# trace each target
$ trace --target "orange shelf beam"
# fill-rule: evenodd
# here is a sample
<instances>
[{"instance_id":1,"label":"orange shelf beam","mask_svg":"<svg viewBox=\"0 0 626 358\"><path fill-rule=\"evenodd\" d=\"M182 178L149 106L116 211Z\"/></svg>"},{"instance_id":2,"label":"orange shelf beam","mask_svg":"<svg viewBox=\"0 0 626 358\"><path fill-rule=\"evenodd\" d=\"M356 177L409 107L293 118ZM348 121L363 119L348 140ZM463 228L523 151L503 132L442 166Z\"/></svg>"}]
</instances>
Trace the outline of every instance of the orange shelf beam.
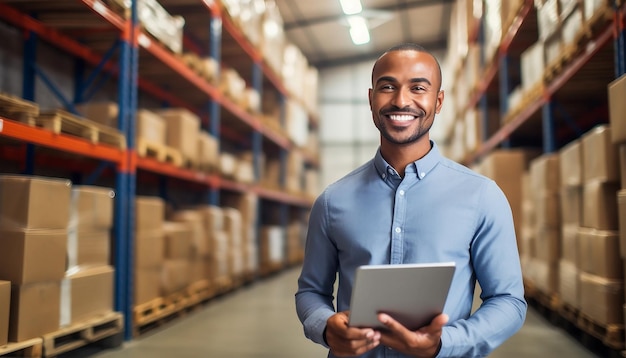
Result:
<instances>
[{"instance_id":1,"label":"orange shelf beam","mask_svg":"<svg viewBox=\"0 0 626 358\"><path fill-rule=\"evenodd\" d=\"M33 144L44 146L87 157L118 163L122 168L126 168L126 158L124 150L114 147L106 145L93 143L85 139L62 134L57 134L51 131L37 127L33 127L8 119L0 117L0 135Z\"/></svg>"},{"instance_id":2,"label":"orange shelf beam","mask_svg":"<svg viewBox=\"0 0 626 358\"><path fill-rule=\"evenodd\" d=\"M119 16L118 14L113 11L106 5L99 0L81 0L84 4L88 6L89 8L111 24L117 28L121 31L127 30L127 21Z\"/></svg>"}]
</instances>

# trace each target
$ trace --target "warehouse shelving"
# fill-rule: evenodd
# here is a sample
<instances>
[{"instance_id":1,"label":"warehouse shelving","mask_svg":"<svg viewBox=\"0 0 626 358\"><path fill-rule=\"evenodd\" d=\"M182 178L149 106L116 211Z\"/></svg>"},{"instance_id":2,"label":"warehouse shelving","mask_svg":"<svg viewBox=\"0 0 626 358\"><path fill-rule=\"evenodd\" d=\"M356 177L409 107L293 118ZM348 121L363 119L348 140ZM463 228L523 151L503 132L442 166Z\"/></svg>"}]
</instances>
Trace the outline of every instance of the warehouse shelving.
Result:
<instances>
[{"instance_id":1,"label":"warehouse shelving","mask_svg":"<svg viewBox=\"0 0 626 358\"><path fill-rule=\"evenodd\" d=\"M66 0L54 3L13 1L0 2L0 19L17 28L25 30L34 41L41 39L93 68L94 73L101 72L118 80L119 129L127 137L128 149L120 149L61 134L56 134L7 119L0 119L0 137L32 145L45 147L104 162L100 165L86 165L87 170L93 170L92 177L113 164L116 195L114 240L115 280L115 308L124 314L126 338L132 333L132 281L134 197L136 193L138 171L198 184L211 192L207 204L219 204L219 192L256 193L262 200L279 205L283 224L292 206L297 212L296 217L301 216L311 206L311 199L279 189L264 188L256 184L242 184L219 176L160 162L155 159L138 156L135 150L134 125L133 121L139 97L147 95L170 106L181 107L200 114L204 128L222 140L232 142L235 146L252 148L256 158L261 150L277 153L284 168L286 153L296 147L285 135L265 125L257 115L247 112L221 92L216 85L199 76L176 55L142 30L138 24L135 2L128 20L99 0ZM266 88L276 91L283 100L288 94L280 78L264 63L261 53L242 34L224 12L220 2L199 1L193 8L206 11L209 51L219 59L221 36L229 36L229 44L245 54L250 72L245 72L257 90L262 91ZM97 41L90 41L88 36L79 36L69 25L67 29L45 16L35 18L30 13L48 14L59 9L71 9L64 16L96 27ZM318 167L317 158L305 152L306 166ZM34 96L32 85L25 82L25 98ZM20 151L9 152L5 150L0 155L15 157L21 155ZM225 35L214 28L209 32L209 27L222 25L226 30ZM314 128L318 125L315 117L311 115L310 127ZM35 58L25 58L25 67L35 62ZM28 166L33 167L33 158L27 154ZM173 2L162 1L166 9ZM187 38L184 44L195 47Z\"/></svg>"},{"instance_id":2,"label":"warehouse shelving","mask_svg":"<svg viewBox=\"0 0 626 358\"><path fill-rule=\"evenodd\" d=\"M539 141L545 152L556 151L560 145L558 141L559 133L555 133L555 123L554 107L560 100L566 102L568 97L578 100L586 95L587 103L603 102L606 108L606 100L602 101L598 98L606 98L606 84L625 71L620 69L619 60L624 58L623 31L624 5L615 5L616 13L612 20L599 19L594 25L593 34L590 28L586 29L585 41L581 41L579 51L570 59L563 61L561 70L538 87L535 93L530 94L523 108L508 108L508 95L511 80L507 60L513 53L516 57L529 46L528 37L537 36L536 11L532 0L525 0L522 4L510 26L504 33L500 44L493 59L484 61L483 71L479 81L475 86L465 110L477 107L485 109L490 105L498 104L501 118L505 118L505 122L496 124L496 129L491 131L487 128L493 128L493 118L487 118L486 109L483 114L483 132L482 139L476 148L465 156L463 163L474 163L499 146L510 147L509 139L521 138L522 145L527 145L530 138L532 146L536 144L536 134L542 135ZM586 123L576 123L566 113L562 119L567 125L563 128L570 128L579 135L583 132L576 127L580 124L587 127L606 122L608 118L604 110L581 108L579 102L576 113L600 114L600 117ZM595 78L596 87L575 90L576 81L583 81ZM480 41L479 35L481 23L477 21L469 37L474 41ZM614 60L615 67L606 66ZM568 134L560 133L563 138Z\"/></svg>"}]
</instances>

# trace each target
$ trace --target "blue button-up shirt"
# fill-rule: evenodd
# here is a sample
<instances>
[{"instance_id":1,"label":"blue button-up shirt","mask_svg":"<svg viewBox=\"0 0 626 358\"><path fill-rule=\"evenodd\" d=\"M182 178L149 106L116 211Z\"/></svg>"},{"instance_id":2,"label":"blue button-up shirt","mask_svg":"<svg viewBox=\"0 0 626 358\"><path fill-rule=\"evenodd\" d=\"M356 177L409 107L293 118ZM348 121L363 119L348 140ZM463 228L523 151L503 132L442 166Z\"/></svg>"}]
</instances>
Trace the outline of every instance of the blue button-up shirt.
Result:
<instances>
[{"instance_id":1,"label":"blue button-up shirt","mask_svg":"<svg viewBox=\"0 0 626 358\"><path fill-rule=\"evenodd\" d=\"M494 181L442 156L434 142L427 156L405 167L404 179L383 159L379 150L373 159L328 187L316 200L311 211L303 264L296 295L296 308L307 338L324 345L323 332L328 318L336 312L333 303L334 284L338 276L337 311L348 310L356 269L359 265L441 262L455 261L456 269L444 310L450 319L442 334L442 347L437 357L484 357L522 327L526 312L522 277L511 210L506 197ZM380 346L361 357L405 357L397 352ZM476 281L480 284L482 304L474 314L470 316Z\"/></svg>"}]
</instances>

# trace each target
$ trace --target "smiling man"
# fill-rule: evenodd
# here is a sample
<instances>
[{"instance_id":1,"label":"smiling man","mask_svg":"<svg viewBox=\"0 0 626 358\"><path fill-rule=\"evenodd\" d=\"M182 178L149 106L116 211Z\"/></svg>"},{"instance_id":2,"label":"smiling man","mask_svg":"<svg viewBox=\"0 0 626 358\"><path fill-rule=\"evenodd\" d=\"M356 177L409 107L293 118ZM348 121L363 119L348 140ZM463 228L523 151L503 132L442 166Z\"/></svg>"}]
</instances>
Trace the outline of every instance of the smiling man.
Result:
<instances>
[{"instance_id":1,"label":"smiling man","mask_svg":"<svg viewBox=\"0 0 626 358\"><path fill-rule=\"evenodd\" d=\"M296 309L308 338L329 348L329 357L484 357L521 328L527 310L512 215L508 201L496 183L444 157L429 136L429 131L443 105L444 93L441 89L441 69L435 56L416 44L403 44L387 50L374 64L369 100L373 121L380 133L380 146L373 159L329 186L316 200L311 211L303 264L296 294ZM456 270L443 314L434 318L430 324L415 331L408 330L387 314L379 314L378 319L387 329L383 331L348 325L349 305L356 268L361 265L444 262L456 262ZM471 314L475 286L478 281L482 289L480 309ZM337 307L334 306L334 285L338 276Z\"/></svg>"}]
</instances>

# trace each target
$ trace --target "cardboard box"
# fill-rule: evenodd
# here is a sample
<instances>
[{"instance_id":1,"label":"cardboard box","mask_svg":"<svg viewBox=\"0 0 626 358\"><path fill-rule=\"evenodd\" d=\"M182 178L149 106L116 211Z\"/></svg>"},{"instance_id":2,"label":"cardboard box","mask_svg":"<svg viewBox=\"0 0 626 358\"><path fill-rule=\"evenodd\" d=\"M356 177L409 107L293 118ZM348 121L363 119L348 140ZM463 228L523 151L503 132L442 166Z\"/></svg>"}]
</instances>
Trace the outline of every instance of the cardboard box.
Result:
<instances>
[{"instance_id":1,"label":"cardboard box","mask_svg":"<svg viewBox=\"0 0 626 358\"><path fill-rule=\"evenodd\" d=\"M626 189L626 143L623 143L618 145L619 159L620 175L621 187L622 189Z\"/></svg>"},{"instance_id":2,"label":"cardboard box","mask_svg":"<svg viewBox=\"0 0 626 358\"><path fill-rule=\"evenodd\" d=\"M159 230L162 228L165 216L165 204L162 198L150 196L137 196L135 202L135 231L137 232Z\"/></svg>"},{"instance_id":3,"label":"cardboard box","mask_svg":"<svg viewBox=\"0 0 626 358\"><path fill-rule=\"evenodd\" d=\"M559 269L559 293L563 302L576 309L580 309L580 281L579 277L580 273L578 267L572 263L561 259Z\"/></svg>"},{"instance_id":4,"label":"cardboard box","mask_svg":"<svg viewBox=\"0 0 626 358\"><path fill-rule=\"evenodd\" d=\"M579 258L579 232L581 229L578 225L570 224L564 224L561 229L561 260L569 262L573 264L578 267L580 267ZM584 228L581 230L585 230Z\"/></svg>"},{"instance_id":5,"label":"cardboard box","mask_svg":"<svg viewBox=\"0 0 626 358\"><path fill-rule=\"evenodd\" d=\"M611 82L608 86L609 119L609 121L611 128L611 139L613 143L621 143L626 142L626 121L624 117L626 116L626 101L622 100L626 97L626 75L623 75Z\"/></svg>"},{"instance_id":6,"label":"cardboard box","mask_svg":"<svg viewBox=\"0 0 626 358\"><path fill-rule=\"evenodd\" d=\"M583 210L582 200L583 192L582 186L570 186L561 188L559 197L560 203L560 219L562 224L568 224L580 226L582 222Z\"/></svg>"},{"instance_id":7,"label":"cardboard box","mask_svg":"<svg viewBox=\"0 0 626 358\"><path fill-rule=\"evenodd\" d=\"M9 316L10 307L11 289L11 283L8 281L0 281L0 347L7 344L8 340Z\"/></svg>"},{"instance_id":8,"label":"cardboard box","mask_svg":"<svg viewBox=\"0 0 626 358\"><path fill-rule=\"evenodd\" d=\"M619 214L618 223L620 239L620 251L622 257L626 257L626 190L620 190L618 193L618 212Z\"/></svg>"},{"instance_id":9,"label":"cardboard box","mask_svg":"<svg viewBox=\"0 0 626 358\"><path fill-rule=\"evenodd\" d=\"M582 148L582 144L580 140L574 140L561 148L559 152L560 159L559 162L559 174L561 187L578 187L583 185L583 171Z\"/></svg>"},{"instance_id":10,"label":"cardboard box","mask_svg":"<svg viewBox=\"0 0 626 358\"><path fill-rule=\"evenodd\" d=\"M556 229L562 225L561 219L560 198L558 193L543 192L543 194L535 193L535 201L536 223L536 227L539 229L549 228Z\"/></svg>"},{"instance_id":11,"label":"cardboard box","mask_svg":"<svg viewBox=\"0 0 626 358\"><path fill-rule=\"evenodd\" d=\"M592 181L616 182L620 182L619 157L618 148L611 139L612 129L606 125L600 125L587 132L581 137L583 154L583 180L585 184Z\"/></svg>"},{"instance_id":12,"label":"cardboard box","mask_svg":"<svg viewBox=\"0 0 626 358\"><path fill-rule=\"evenodd\" d=\"M536 248L537 258L546 263L557 263L561 256L561 235L560 228L556 229L552 228L543 228L536 231L537 238L536 239Z\"/></svg>"},{"instance_id":13,"label":"cardboard box","mask_svg":"<svg viewBox=\"0 0 626 358\"><path fill-rule=\"evenodd\" d=\"M118 129L118 118L119 108L116 102L108 101L100 101L96 102L83 103L75 105L81 116L88 119L113 128Z\"/></svg>"},{"instance_id":14,"label":"cardboard box","mask_svg":"<svg viewBox=\"0 0 626 358\"><path fill-rule=\"evenodd\" d=\"M9 342L19 342L44 335L58 330L60 319L60 280L58 281L40 282L23 285L12 285L11 290L11 302L9 330Z\"/></svg>"},{"instance_id":15,"label":"cardboard box","mask_svg":"<svg viewBox=\"0 0 626 358\"><path fill-rule=\"evenodd\" d=\"M190 262L186 260L164 260L161 276L161 294L164 296L179 292L187 287L190 283L190 277L191 269Z\"/></svg>"},{"instance_id":16,"label":"cardboard box","mask_svg":"<svg viewBox=\"0 0 626 358\"><path fill-rule=\"evenodd\" d=\"M0 260L0 279L10 281L14 284L24 284L45 281L59 281L64 277L66 266L67 242L67 230L32 230L26 229L21 231L0 231L0 252L2 256Z\"/></svg>"},{"instance_id":17,"label":"cardboard box","mask_svg":"<svg viewBox=\"0 0 626 358\"><path fill-rule=\"evenodd\" d=\"M62 327L81 322L113 311L114 281L114 271L113 267L106 265L101 266L83 267L70 271L62 281L61 288L60 327Z\"/></svg>"},{"instance_id":18,"label":"cardboard box","mask_svg":"<svg viewBox=\"0 0 626 358\"><path fill-rule=\"evenodd\" d=\"M164 227L164 234L165 246L164 255L165 259L189 259L192 257L193 249L192 245L193 229L189 223L171 222L165 222Z\"/></svg>"},{"instance_id":19,"label":"cardboard box","mask_svg":"<svg viewBox=\"0 0 626 358\"><path fill-rule=\"evenodd\" d=\"M602 230L618 230L617 194L619 190L619 183L612 182L592 181L585 184L583 188L583 209L582 226Z\"/></svg>"},{"instance_id":20,"label":"cardboard box","mask_svg":"<svg viewBox=\"0 0 626 358\"><path fill-rule=\"evenodd\" d=\"M138 268L135 270L134 281L134 287L133 291L134 295L134 306L141 305L159 297L160 297L161 267L154 267L150 268Z\"/></svg>"},{"instance_id":21,"label":"cardboard box","mask_svg":"<svg viewBox=\"0 0 626 358\"><path fill-rule=\"evenodd\" d=\"M181 108L172 108L154 111L165 119L167 128L166 139L166 144L169 146L179 150L185 160L189 160L191 163L196 164L198 160L198 150L197 146L200 129L200 120L198 116L188 110Z\"/></svg>"},{"instance_id":22,"label":"cardboard box","mask_svg":"<svg viewBox=\"0 0 626 358\"><path fill-rule=\"evenodd\" d=\"M560 166L558 154L545 154L532 160L530 166L531 185L535 193L539 195L544 195L559 192L560 184Z\"/></svg>"},{"instance_id":23,"label":"cardboard box","mask_svg":"<svg viewBox=\"0 0 626 358\"><path fill-rule=\"evenodd\" d=\"M608 279L623 279L623 262L620 255L619 240L618 232L612 231L608 231L582 228L579 232L579 247L580 269L585 272Z\"/></svg>"},{"instance_id":24,"label":"cardboard box","mask_svg":"<svg viewBox=\"0 0 626 358\"><path fill-rule=\"evenodd\" d=\"M622 308L624 301L624 284L623 280L611 280L583 272L580 275L581 312L589 317L597 324L603 325L614 324L623 324L624 320Z\"/></svg>"},{"instance_id":25,"label":"cardboard box","mask_svg":"<svg viewBox=\"0 0 626 358\"><path fill-rule=\"evenodd\" d=\"M107 229L111 228L113 224L113 209L115 193L112 189L103 187L93 186L74 186L72 189L72 194L69 226L78 228L82 230Z\"/></svg>"},{"instance_id":26,"label":"cardboard box","mask_svg":"<svg viewBox=\"0 0 626 358\"><path fill-rule=\"evenodd\" d=\"M17 175L0 175L0 228L57 229L67 229L69 220L71 184L69 180Z\"/></svg>"},{"instance_id":27,"label":"cardboard box","mask_svg":"<svg viewBox=\"0 0 626 358\"><path fill-rule=\"evenodd\" d=\"M151 111L144 109L138 109L136 121L137 119L136 135L138 139L140 138L151 144L155 144L165 146L166 144L166 135L167 131L166 122L160 115Z\"/></svg>"},{"instance_id":28,"label":"cardboard box","mask_svg":"<svg viewBox=\"0 0 626 358\"><path fill-rule=\"evenodd\" d=\"M70 229L68 234L67 247L67 269L77 266L94 266L109 265L111 262L111 254L110 256L111 245L110 230L79 231L76 229Z\"/></svg>"},{"instance_id":29,"label":"cardboard box","mask_svg":"<svg viewBox=\"0 0 626 358\"><path fill-rule=\"evenodd\" d=\"M135 236L135 268L157 268L161 267L164 261L164 256L165 244L164 233L162 229L158 229L151 231L145 231L137 232Z\"/></svg>"},{"instance_id":30,"label":"cardboard box","mask_svg":"<svg viewBox=\"0 0 626 358\"><path fill-rule=\"evenodd\" d=\"M189 234L190 234L192 254L193 257L206 257L209 253L209 244L207 238L207 234L205 230L204 216L200 211L193 209L195 210L183 210L177 211L172 215L171 220L175 222L184 223L190 228Z\"/></svg>"}]
</instances>

